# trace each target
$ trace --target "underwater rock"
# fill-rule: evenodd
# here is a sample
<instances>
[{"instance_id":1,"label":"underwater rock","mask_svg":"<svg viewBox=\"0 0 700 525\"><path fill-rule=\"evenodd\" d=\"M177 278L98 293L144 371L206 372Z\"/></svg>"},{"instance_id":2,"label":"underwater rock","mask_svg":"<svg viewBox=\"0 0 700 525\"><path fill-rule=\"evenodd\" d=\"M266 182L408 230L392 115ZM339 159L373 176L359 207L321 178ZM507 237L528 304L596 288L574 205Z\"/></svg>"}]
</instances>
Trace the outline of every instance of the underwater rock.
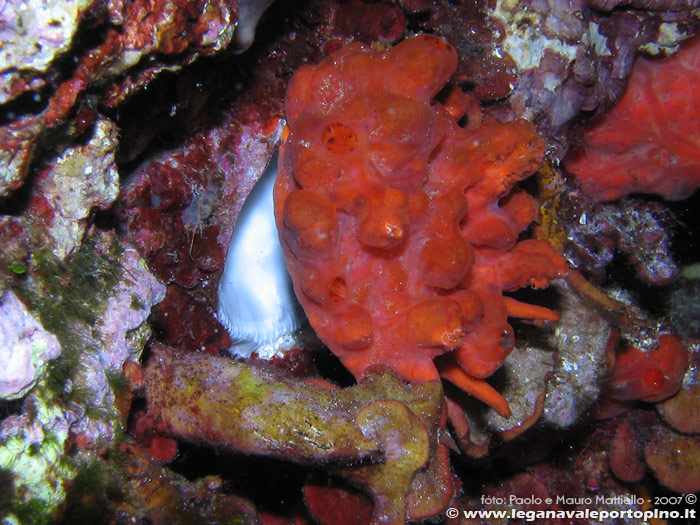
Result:
<instances>
[{"instance_id":1,"label":"underwater rock","mask_svg":"<svg viewBox=\"0 0 700 525\"><path fill-rule=\"evenodd\" d=\"M36 388L26 397L25 404L29 409L27 414L8 416L0 422L0 467L3 471L5 483L3 498L3 506L0 510L0 518L9 522L18 522L22 511L29 505L36 509L35 519L44 519L48 522L48 516L65 501L67 484L76 474L75 466L66 458L69 447L69 427L75 416L64 406L60 406L41 395L36 395Z\"/></svg>"},{"instance_id":2,"label":"underwater rock","mask_svg":"<svg viewBox=\"0 0 700 525\"><path fill-rule=\"evenodd\" d=\"M320 465L360 487L373 499L375 519L385 516L390 523L404 523L404 515L426 517L442 512L451 499L453 488L446 448L437 442L442 412L442 389L438 381L407 385L387 369L378 368L368 371L357 386L342 389L289 377L274 369L193 353L182 354L165 347L157 347L145 370L145 391L148 402L148 417L162 432L196 443L202 443L244 453L276 457L304 464ZM424 498L420 491L429 491L433 497Z\"/></svg>"},{"instance_id":3,"label":"underwater rock","mask_svg":"<svg viewBox=\"0 0 700 525\"><path fill-rule=\"evenodd\" d=\"M443 36L456 48L462 64L453 80L472 96L450 98L461 90L448 89L436 98L452 118L471 131L493 118L511 119L521 111L547 136L555 159L576 136L567 133L571 115L586 111L602 112L617 96L637 52L668 54L694 29L698 18L684 5L663 0L619 1L613 11L600 12L613 2L591 0L579 11L580 2L520 1L532 14L512 25L489 14L499 2L448 2L427 0L276 3L258 36L264 45L236 57L235 4L108 1L69 4L81 12L52 26L73 33L31 49L37 38L34 28L19 45L42 56L41 70L0 76L13 84L0 112L0 193L7 195L25 181L25 188L3 200L0 233L3 249L0 288L11 286L46 332L57 332L63 350L22 401L6 401L6 417L0 425L0 464L6 493L1 495L2 519L19 520L22 511L57 519L73 500L65 502L66 488L82 474L76 459L113 455L113 441L129 414L133 388L139 383L137 359L149 329L140 323L162 290L139 263L125 263L143 285L129 282L110 254L94 267L80 250L81 239L90 243L100 228L123 231L169 288L166 300L154 311L158 338L184 350L217 353L230 345L229 337L213 316L219 274L240 206L267 162L278 136L271 132L282 113L285 84L299 64L316 62L344 45L350 35L363 38L378 53L391 41L422 32ZM523 376L503 386L498 373L476 391L505 413L497 393L513 386L514 433L541 408L542 381L557 353L571 352L554 363L562 374L549 377L541 423L508 443L510 458L538 454L539 463L527 465L528 474L512 477L498 442L477 420L487 407L466 414L452 385L446 384L451 424L458 435L454 405L464 413L472 455L490 452L484 473L474 463L453 455L454 479L444 443L455 447L438 417L424 418L406 400L375 405L365 416L366 430L384 448L376 456L408 454L409 460L396 485L403 493L410 470L424 458L424 426L431 446L426 464L415 472L409 493L398 500L386 487L398 463L376 462L358 478L386 515L399 520L402 500L407 518L440 520L444 507L472 508L482 494L629 495L631 489L615 481L607 466L616 425L581 421L581 412L599 392L605 341L610 325L605 318L590 318L591 309L575 304L561 310L581 313L579 328L573 315L557 350L551 329L515 331L519 349L532 348L544 333L546 343L516 366ZM54 194L35 185L67 150L74 154L101 130L110 148L116 143L101 114L119 126L118 161L123 186L118 206L89 218L77 215L75 236ZM254 510L224 503L216 494L227 479L179 482L169 469L153 468L128 462L132 497L120 501L120 517L158 522L256 519ZM583 44L571 61L568 54L544 52L537 68L519 69L525 62L503 50L522 39L524 50L537 51L538 33L565 46ZM686 384L669 401L669 424L678 429L678 419L693 409L693 393ZM676 331L691 324L685 306L694 289L688 285L674 300ZM41 229L58 215L61 261L41 249L54 243ZM98 147L93 152L106 189L114 179L107 148L102 162ZM403 436L398 448L381 420L415 430L416 440ZM82 200L80 215L108 207L105 189L98 198ZM0 15L7 22L1 31L13 31L17 1L9 0ZM42 272L55 286L39 285L32 301L18 292L28 283L33 286ZM348 480L340 466L314 463L310 466L334 479ZM352 382L335 360L332 369L316 372ZM646 436L631 424L636 453L644 450ZM463 499L475 494L471 507L449 501L454 490ZM367 24L354 24L352 7L363 8ZM539 436L551 447L556 442L553 456L545 457ZM255 488L248 494L268 503L269 494ZM580 421L573 438L559 431ZM643 239L630 235L628 245L644 247ZM646 325L638 333L654 340L655 332ZM302 502L286 500L297 517ZM61 298L46 311L39 313L51 297ZM162 450L172 452L173 439L167 437ZM317 353L311 367L331 356ZM190 467L185 456L172 469ZM200 61L196 57L220 53L215 59ZM113 302L103 292L119 289ZM560 224L579 219L558 215ZM316 498L328 506L334 495ZM31 194L28 216L22 201ZM637 504L605 508L638 509ZM245 16L239 3L239 30ZM679 456L666 455L664 460L672 464ZM658 490L649 477L641 483ZM114 351L100 345L104 336ZM660 404L645 409L662 413ZM134 380L127 385L120 371ZM600 233L601 248L609 239ZM130 298L131 284L139 290Z\"/></svg>"},{"instance_id":4,"label":"underwater rock","mask_svg":"<svg viewBox=\"0 0 700 525\"><path fill-rule=\"evenodd\" d=\"M28 213L43 222L52 241L52 251L59 259L63 259L80 246L91 213L96 209L106 209L115 201L119 191L119 176L115 162L115 153L118 146L118 129L109 119L99 118L93 127L92 134L86 142L80 145L66 148L60 157L43 169L33 184Z\"/></svg>"},{"instance_id":5,"label":"underwater rock","mask_svg":"<svg viewBox=\"0 0 700 525\"><path fill-rule=\"evenodd\" d=\"M251 502L243 498L228 493L221 478L213 475L195 480L190 480L155 462L130 439L126 438L120 447L100 457L81 454L78 459L77 475L70 484L62 521L68 523L113 523L119 521L160 525L192 523L259 525L262 519Z\"/></svg>"},{"instance_id":6,"label":"underwater rock","mask_svg":"<svg viewBox=\"0 0 700 525\"><path fill-rule=\"evenodd\" d=\"M561 292L561 320L554 328L553 336L548 339L556 350L556 364L553 375L549 380L544 406L543 422L558 428L568 428L576 424L599 398L605 378L609 372L606 356L606 351L614 330L612 317L591 300L582 296L566 283L555 283L555 288Z\"/></svg>"},{"instance_id":7,"label":"underwater rock","mask_svg":"<svg viewBox=\"0 0 700 525\"><path fill-rule=\"evenodd\" d=\"M533 427L563 429L570 428L581 422L585 415L599 399L609 372L606 351L614 331L614 317L588 298L581 295L565 281L556 281L551 285L557 292L560 321L547 327L520 326L517 331L518 343L494 377L493 383L499 388L511 409L511 417L505 418L493 409L484 410L448 388L448 413L461 449L469 456L479 458L488 453L492 437L497 437L502 441L511 441Z\"/></svg>"},{"instance_id":8,"label":"underwater rock","mask_svg":"<svg viewBox=\"0 0 700 525\"><path fill-rule=\"evenodd\" d=\"M37 150L46 148L43 140L51 129L62 139L69 142L88 128L95 119L98 103L114 108L165 71L175 71L203 56L215 54L227 48L238 34L237 44L239 52L249 46L261 13L270 2L193 2L177 3L143 0L131 2L116 1L107 3L86 0L65 2L36 2L32 0L14 0L4 3L0 16L1 37L0 58L0 103L5 103L0 120L0 174L0 195L5 195L19 187L28 173L30 160ZM239 8L242 19L236 20Z\"/></svg>"},{"instance_id":9,"label":"underwater rock","mask_svg":"<svg viewBox=\"0 0 700 525\"><path fill-rule=\"evenodd\" d=\"M0 298L0 399L10 399L21 398L33 387L44 372L48 361L57 358L61 352L60 344L54 335L44 329L39 320L34 317L12 291L8 290Z\"/></svg>"},{"instance_id":10,"label":"underwater rock","mask_svg":"<svg viewBox=\"0 0 700 525\"><path fill-rule=\"evenodd\" d=\"M496 433L502 440L507 441L513 439L533 426L540 418L543 412L546 398L548 381L554 369L555 360L550 348L538 348L537 342L523 345L518 345L504 362L500 378L504 385L501 391L511 410L511 415L507 418L490 410L484 415L484 422L489 432Z\"/></svg>"},{"instance_id":11,"label":"underwater rock","mask_svg":"<svg viewBox=\"0 0 700 525\"><path fill-rule=\"evenodd\" d=\"M672 286L665 305L668 312L669 321L674 330L682 337L696 340L700 340L700 264L697 263L684 268Z\"/></svg>"},{"instance_id":12,"label":"underwater rock","mask_svg":"<svg viewBox=\"0 0 700 525\"><path fill-rule=\"evenodd\" d=\"M525 2L510 0L498 0L488 11L489 15L503 27L503 39L499 48L513 58L517 68L517 84L508 98L510 109L516 118L524 118L536 124L539 132L548 138L548 152L552 158L561 159L568 149L569 138L568 133L574 119L583 111L600 113L612 106L622 95L637 55L641 52L663 56L677 50L679 42L694 34L697 28L698 14L690 5L676 6L659 6L669 10L650 11L632 9L622 4L612 12L601 13L589 8L585 0L529 0Z\"/></svg>"},{"instance_id":13,"label":"underwater rock","mask_svg":"<svg viewBox=\"0 0 700 525\"><path fill-rule=\"evenodd\" d=\"M22 404L21 413L4 418L0 427L0 467L8 471L14 480L7 497L11 503L9 510L32 502L48 514L64 501L68 483L78 472L73 455L74 450L103 451L110 447L122 424L117 399L128 386L123 381L122 370L127 359L137 360L151 332L145 321L153 304L164 296L164 287L154 279L135 250L109 234L94 234L63 262L55 257L48 247L34 253L25 280L17 287L31 306L31 311L53 335L61 346L61 355L50 362L46 373L27 394Z\"/></svg>"},{"instance_id":14,"label":"underwater rock","mask_svg":"<svg viewBox=\"0 0 700 525\"><path fill-rule=\"evenodd\" d=\"M41 0L11 0L4 3L0 16L0 83L0 104L4 104L25 92L42 88L47 83L42 77L57 58L69 51L73 37L77 31L80 20L85 13L97 3L95 0L76 0L49 2Z\"/></svg>"},{"instance_id":15,"label":"underwater rock","mask_svg":"<svg viewBox=\"0 0 700 525\"><path fill-rule=\"evenodd\" d=\"M517 69L513 58L507 53L503 52L501 45L505 36L503 28L497 20L490 16L490 12L484 3L473 1L464 2L434 2L423 8L430 14L425 23L426 29L449 41L455 48L459 61L452 80L471 97L477 100L490 103L506 99L518 83Z\"/></svg>"},{"instance_id":16,"label":"underwater rock","mask_svg":"<svg viewBox=\"0 0 700 525\"><path fill-rule=\"evenodd\" d=\"M245 199L268 164L275 143L277 126L270 131L263 129L268 120L262 117L269 109L248 100L206 132L195 136L181 149L164 152L135 170L125 184L117 204L118 212L128 231L128 237L134 241L154 272L168 287L167 297L156 310L154 322L163 335L162 342L179 348L201 348L213 353L232 347L226 329L215 319L216 288L237 219Z\"/></svg>"},{"instance_id":17,"label":"underwater rock","mask_svg":"<svg viewBox=\"0 0 700 525\"><path fill-rule=\"evenodd\" d=\"M597 283L605 283L608 267L619 252L623 252L635 267L639 278L648 283L656 285L669 284L678 274L678 266L674 260L670 245L673 220L672 214L662 203L637 199L625 199L616 203L598 203L590 205L583 199L578 199L574 205L579 208L564 226L567 232L565 252L571 262Z\"/></svg>"},{"instance_id":18,"label":"underwater rock","mask_svg":"<svg viewBox=\"0 0 700 525\"><path fill-rule=\"evenodd\" d=\"M611 11L617 8L630 6L637 9L660 10L680 10L698 6L696 0L587 0L587 3L593 7L606 11Z\"/></svg>"},{"instance_id":19,"label":"underwater rock","mask_svg":"<svg viewBox=\"0 0 700 525\"><path fill-rule=\"evenodd\" d=\"M692 88L700 77L697 65L700 58L700 37L687 41L675 56L662 61L640 58L636 63L627 89L617 105L607 113L586 125L581 147L565 159L565 168L580 180L582 191L593 199L599 201L614 200L631 193L655 193L673 201L689 197L700 185L700 156L697 151L700 140L698 91Z\"/></svg>"},{"instance_id":20,"label":"underwater rock","mask_svg":"<svg viewBox=\"0 0 700 525\"><path fill-rule=\"evenodd\" d=\"M92 347L98 344L99 352L95 354L87 353L82 357L82 372L74 378L74 388L81 388L90 392L90 403L95 406L101 406L112 412L119 392L110 382L110 377L116 374L121 375L127 360L138 362L145 343L151 335L151 328L146 322L152 307L165 298L165 288L148 270L144 261L135 249L126 245L118 258L123 277L110 292L102 313L97 321L99 327L92 341L88 339L84 342ZM110 442L114 435L116 422L99 418L82 417L71 426L72 435L79 436L84 445L100 447L105 445L101 443L106 437ZM98 252L109 248L97 246Z\"/></svg>"},{"instance_id":21,"label":"underwater rock","mask_svg":"<svg viewBox=\"0 0 700 525\"><path fill-rule=\"evenodd\" d=\"M121 369L127 361L139 362L144 340L144 327L152 307L165 299L166 287L152 275L137 251L131 247L125 247L120 262L126 279L118 283L107 302L104 313L100 319L100 332L104 350L101 355L104 366L110 368Z\"/></svg>"}]
</instances>

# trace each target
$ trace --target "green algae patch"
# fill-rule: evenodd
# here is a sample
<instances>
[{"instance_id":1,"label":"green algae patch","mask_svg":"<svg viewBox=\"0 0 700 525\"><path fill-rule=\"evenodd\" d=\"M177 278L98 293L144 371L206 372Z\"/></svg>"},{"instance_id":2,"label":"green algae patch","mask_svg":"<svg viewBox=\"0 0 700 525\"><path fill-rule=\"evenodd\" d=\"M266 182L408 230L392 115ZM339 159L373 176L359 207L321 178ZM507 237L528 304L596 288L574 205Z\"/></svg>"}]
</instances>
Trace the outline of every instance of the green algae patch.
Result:
<instances>
[{"instance_id":1,"label":"green algae patch","mask_svg":"<svg viewBox=\"0 0 700 525\"><path fill-rule=\"evenodd\" d=\"M253 398L248 401L253 402L255 397L258 396L264 395L266 389L270 389L274 388L274 385L266 385L261 379L261 378L254 375L251 369L243 368L237 372L236 381L238 387L237 394L241 396Z\"/></svg>"},{"instance_id":2,"label":"green algae patch","mask_svg":"<svg viewBox=\"0 0 700 525\"><path fill-rule=\"evenodd\" d=\"M55 335L61 344L62 356L49 363L45 385L51 391L62 397L66 397L64 386L67 381L73 379L80 364L82 354L86 352L98 353L100 349L88 342L99 338L96 333L98 320L105 310L108 301L123 278L123 272L119 259L124 251L116 235L90 238L65 262L58 259L47 247L33 254L30 272L30 278L16 290L31 306L32 310L37 312L44 328ZM78 386L70 391L70 400L81 403L86 402Z\"/></svg>"},{"instance_id":3,"label":"green algae patch","mask_svg":"<svg viewBox=\"0 0 700 525\"><path fill-rule=\"evenodd\" d=\"M110 393L124 392L129 389L119 368L102 368L103 354L107 349L100 320L107 314L107 305L131 275L122 267L122 258L127 255L117 235L96 233L89 238L65 261L60 260L47 248L37 250L29 257L26 274L12 283L13 291L40 321L44 329L56 337L61 347L61 355L47 363L45 374L38 378L36 385L26 396L22 412L5 428L6 438L0 442L0 467L7 475L2 487L8 496L0 502L0 520L9 523L37 523L54 522L63 511L67 491L82 472L81 457L101 452L122 439L122 424ZM79 435L87 429L96 429L89 437ZM83 445L77 445L79 437L83 439ZM111 392L105 394L104 383Z\"/></svg>"},{"instance_id":4,"label":"green algae patch","mask_svg":"<svg viewBox=\"0 0 700 525\"><path fill-rule=\"evenodd\" d=\"M107 246L98 246L100 239L92 238L85 242L65 263L56 258L49 248L45 248L32 255L32 273L36 278L34 286L27 290L35 308L41 315L42 322L47 329L57 334L68 331L73 322L95 323L103 312L109 299L124 276L119 260L124 250L117 237L113 237Z\"/></svg>"},{"instance_id":5,"label":"green algae patch","mask_svg":"<svg viewBox=\"0 0 700 525\"><path fill-rule=\"evenodd\" d=\"M6 264L8 268L13 274L18 275L22 275L26 274L27 270L27 264L24 262L11 262Z\"/></svg>"},{"instance_id":6,"label":"green algae patch","mask_svg":"<svg viewBox=\"0 0 700 525\"><path fill-rule=\"evenodd\" d=\"M68 427L56 426L53 430L55 420L63 414L60 406L47 400L40 391L32 398L33 408L30 422L26 416L19 416L22 422L26 422L32 436L27 432L13 433L0 442L0 468L3 472L3 488L7 490L6 497L0 510L0 518L8 523L48 523L52 521L52 513L65 497L65 483L75 476L75 468L72 461L67 458L65 451L68 434Z\"/></svg>"}]
</instances>

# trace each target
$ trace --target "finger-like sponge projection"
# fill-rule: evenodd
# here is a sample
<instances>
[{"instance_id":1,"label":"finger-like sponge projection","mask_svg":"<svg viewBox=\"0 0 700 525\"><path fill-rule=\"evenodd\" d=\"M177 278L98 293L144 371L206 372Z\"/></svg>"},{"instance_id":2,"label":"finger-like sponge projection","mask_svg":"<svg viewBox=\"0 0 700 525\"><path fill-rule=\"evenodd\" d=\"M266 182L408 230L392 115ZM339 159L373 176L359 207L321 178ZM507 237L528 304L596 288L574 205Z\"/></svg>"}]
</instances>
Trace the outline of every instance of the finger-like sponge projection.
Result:
<instances>
[{"instance_id":1,"label":"finger-like sponge projection","mask_svg":"<svg viewBox=\"0 0 700 525\"><path fill-rule=\"evenodd\" d=\"M471 112L469 122L458 125L470 103L460 91L435 99L455 70L457 58L453 46L436 36L424 35L407 40L387 51L376 51L353 43L315 66L303 66L291 79L285 104L290 134L281 151L279 174L275 186L275 214L284 252L297 295L317 335L357 377L370 365L382 363L409 380L429 380L442 376L507 414L508 405L483 379L495 371L514 346L513 332L507 316L555 320L555 312L504 297L501 293L530 285L539 287L566 273L565 261L543 240L518 241L519 234L534 220L537 209L533 198L513 185L539 168L544 146L531 124L521 120L502 124Z\"/></svg>"}]
</instances>

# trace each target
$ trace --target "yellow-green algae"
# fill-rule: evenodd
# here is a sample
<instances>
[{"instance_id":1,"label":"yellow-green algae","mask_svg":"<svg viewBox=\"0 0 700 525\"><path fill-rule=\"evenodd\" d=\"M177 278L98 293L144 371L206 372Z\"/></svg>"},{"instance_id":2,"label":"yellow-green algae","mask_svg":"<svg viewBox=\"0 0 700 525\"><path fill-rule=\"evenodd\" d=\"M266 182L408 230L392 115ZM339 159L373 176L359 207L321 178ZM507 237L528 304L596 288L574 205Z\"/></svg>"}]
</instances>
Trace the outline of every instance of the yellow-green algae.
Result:
<instances>
[{"instance_id":1,"label":"yellow-green algae","mask_svg":"<svg viewBox=\"0 0 700 525\"><path fill-rule=\"evenodd\" d=\"M66 496L66 490L80 470L68 452L69 427L76 414L107 421L118 435L121 426L114 406L96 406L89 386L81 385L80 376L85 356L99 352L98 319L123 276L119 260L123 249L117 237L102 236L87 241L65 262L59 261L47 247L33 254L24 279L13 284L15 291L40 318L43 326L58 338L62 349L62 355L49 363L46 374L28 395L21 418L34 430L35 438L30 438L24 430L9 434L0 443L0 468L4 497L0 499L0 519L4 524L48 523L55 517L54 513ZM97 243L106 243L106 249L98 249ZM37 442L33 442L37 435L43 437Z\"/></svg>"},{"instance_id":2,"label":"yellow-green algae","mask_svg":"<svg viewBox=\"0 0 700 525\"><path fill-rule=\"evenodd\" d=\"M321 466L361 487L374 500L375 520L386 523L404 523L410 510L422 515L434 515L445 509L427 508L426 503L417 500L409 506L411 492L419 491L448 495L445 501L436 495L437 505L446 505L451 497L452 489L449 465L437 455L439 426L443 405L442 387L438 380L409 385L387 368L372 368L355 387L338 389L286 376L276 369L194 353L182 354L166 347L155 347L153 356L146 367L144 384L150 417L163 429L177 438L244 453L270 456L297 463Z\"/></svg>"}]
</instances>

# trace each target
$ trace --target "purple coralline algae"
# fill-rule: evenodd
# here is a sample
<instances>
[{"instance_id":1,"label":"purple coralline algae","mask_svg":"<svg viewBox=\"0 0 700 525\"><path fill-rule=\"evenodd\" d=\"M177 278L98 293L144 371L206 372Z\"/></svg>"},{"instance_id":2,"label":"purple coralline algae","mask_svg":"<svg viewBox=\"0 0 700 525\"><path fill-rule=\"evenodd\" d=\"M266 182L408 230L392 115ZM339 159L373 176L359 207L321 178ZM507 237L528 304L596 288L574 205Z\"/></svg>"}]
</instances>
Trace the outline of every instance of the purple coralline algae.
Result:
<instances>
[{"instance_id":1,"label":"purple coralline algae","mask_svg":"<svg viewBox=\"0 0 700 525\"><path fill-rule=\"evenodd\" d=\"M570 260L596 282L601 283L606 279L608 265L615 259L616 250L625 254L641 279L650 284L661 285L671 283L678 273L678 267L673 259L670 247L670 226L673 220L671 213L662 203L637 199L628 199L618 202L583 206L578 213L578 219L567 222L568 238L566 253Z\"/></svg>"},{"instance_id":2,"label":"purple coralline algae","mask_svg":"<svg viewBox=\"0 0 700 525\"><path fill-rule=\"evenodd\" d=\"M13 485L11 507L32 503L50 511L64 500L69 482L76 476L77 466L69 452L74 449L86 451L104 451L112 444L116 434L122 431L122 416L118 413L117 398L123 388L119 379L126 360L138 361L144 343L150 336L150 328L145 322L153 305L165 296L165 288L150 273L138 253L131 246L123 246L109 235L98 235L85 245L64 265L45 251L29 268L28 282L20 288L40 318L56 335L46 333L42 339L39 322L29 323L32 318L10 290L3 297L2 330L12 325L18 327L17 334L25 333L25 340L15 341L12 351L29 349L32 326L36 347L51 345L54 359L45 374L35 380L36 386L30 390L21 386L27 371L3 366L3 383L19 385L24 396L20 413L7 417L0 425L0 467L12 473ZM12 344L13 333L7 332L10 339L3 338L3 343ZM15 377L8 377L9 372L17 372ZM62 355L58 357L60 342ZM3 358L7 355L3 346Z\"/></svg>"},{"instance_id":3,"label":"purple coralline algae","mask_svg":"<svg viewBox=\"0 0 700 525\"><path fill-rule=\"evenodd\" d=\"M60 355L61 349L57 339L54 335L44 329L39 320L34 317L12 291L6 290L0 298L0 399L13 399L23 397L36 383L43 373L48 361L56 358Z\"/></svg>"},{"instance_id":4,"label":"purple coralline algae","mask_svg":"<svg viewBox=\"0 0 700 525\"><path fill-rule=\"evenodd\" d=\"M144 261L133 247L127 245L120 260L126 279L119 282L111 297L107 301L104 314L100 317L100 331L104 349L101 355L104 367L120 369L127 360L140 361L144 331L148 326L146 322L152 306L162 301L165 296L165 286L150 273Z\"/></svg>"},{"instance_id":5,"label":"purple coralline algae","mask_svg":"<svg viewBox=\"0 0 700 525\"><path fill-rule=\"evenodd\" d=\"M499 48L511 56L517 66L518 80L508 98L509 106L515 117L525 118L533 122L548 140L552 157L560 160L567 151L571 124L582 112L601 112L611 107L624 91L636 57L641 53L663 56L676 51L681 41L693 35L697 29L698 12L693 10L690 2L644 2L647 11L626 8L632 2L619 2L619 9L604 14L590 7L604 7L585 0L529 0L525 2L510 0L498 0L488 14L504 27L505 36Z\"/></svg>"},{"instance_id":6,"label":"purple coralline algae","mask_svg":"<svg viewBox=\"0 0 700 525\"><path fill-rule=\"evenodd\" d=\"M73 0L57 2L47 2L39 0L10 0L3 3L0 9L0 79L0 104L4 104L25 92L37 90L46 85L47 80L43 78L56 58L69 51L73 39L83 14L96 2L92 0Z\"/></svg>"}]
</instances>

